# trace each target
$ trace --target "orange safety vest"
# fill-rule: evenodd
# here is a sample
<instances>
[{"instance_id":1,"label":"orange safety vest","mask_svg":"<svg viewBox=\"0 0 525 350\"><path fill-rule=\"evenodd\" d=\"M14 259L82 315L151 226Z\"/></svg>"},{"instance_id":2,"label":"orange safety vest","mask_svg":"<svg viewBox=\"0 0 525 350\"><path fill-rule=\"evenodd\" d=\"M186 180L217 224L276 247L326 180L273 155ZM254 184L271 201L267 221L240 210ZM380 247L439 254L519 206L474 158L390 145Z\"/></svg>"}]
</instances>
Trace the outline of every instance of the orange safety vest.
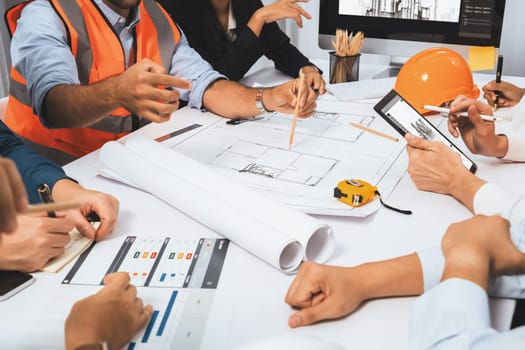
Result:
<instances>
[{"instance_id":1,"label":"orange safety vest","mask_svg":"<svg viewBox=\"0 0 525 350\"><path fill-rule=\"evenodd\" d=\"M52 148L76 157L84 155L101 147L105 142L118 139L132 131L132 117L129 111L121 107L115 110L100 121L88 127L48 129L40 121L39 117L33 113L31 100L28 96L26 79L12 66L10 81L10 95L5 117L5 122L15 133L32 142L47 148ZM68 43L75 58L81 85L91 84L125 72L126 64L124 51L117 35L92 0L49 0L65 26L68 34ZM173 54L181 36L177 27L162 7L153 0L142 0L140 4L140 19L135 29L135 57L137 61L147 58L162 66L169 71ZM23 1L7 10L5 18L12 35L16 29L16 22L20 16L22 10L30 1Z\"/></svg>"}]
</instances>

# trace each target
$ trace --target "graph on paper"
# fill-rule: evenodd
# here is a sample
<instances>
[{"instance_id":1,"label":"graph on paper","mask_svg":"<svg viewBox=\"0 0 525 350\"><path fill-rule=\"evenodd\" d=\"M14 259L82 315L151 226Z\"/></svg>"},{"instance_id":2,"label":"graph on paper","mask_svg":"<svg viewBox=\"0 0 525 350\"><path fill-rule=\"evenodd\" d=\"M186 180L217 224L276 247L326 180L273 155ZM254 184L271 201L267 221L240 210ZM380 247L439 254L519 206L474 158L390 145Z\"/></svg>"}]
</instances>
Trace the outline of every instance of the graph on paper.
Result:
<instances>
[{"instance_id":1,"label":"graph on paper","mask_svg":"<svg viewBox=\"0 0 525 350\"><path fill-rule=\"evenodd\" d=\"M108 249L90 249L83 253L62 281L65 285L101 285L106 274L118 271L129 272L132 284L138 287L140 296L154 307L154 311L148 324L133 340L128 346L128 350L139 349L198 349L201 341L227 252L229 241L225 239L180 239L172 237L155 237L127 236L112 254L108 254Z\"/></svg>"}]
</instances>

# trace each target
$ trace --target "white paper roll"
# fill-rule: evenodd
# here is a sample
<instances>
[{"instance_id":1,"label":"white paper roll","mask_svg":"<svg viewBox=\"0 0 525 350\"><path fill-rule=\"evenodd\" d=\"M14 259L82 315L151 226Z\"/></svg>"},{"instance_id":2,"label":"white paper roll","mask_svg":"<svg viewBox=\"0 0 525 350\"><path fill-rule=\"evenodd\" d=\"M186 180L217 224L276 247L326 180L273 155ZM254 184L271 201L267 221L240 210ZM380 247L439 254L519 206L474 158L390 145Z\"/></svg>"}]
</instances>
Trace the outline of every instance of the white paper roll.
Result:
<instances>
[{"instance_id":1,"label":"white paper roll","mask_svg":"<svg viewBox=\"0 0 525 350\"><path fill-rule=\"evenodd\" d=\"M256 217L249 216L245 211L233 206L208 190L213 187L213 183L204 183L199 187L164 168L158 166L150 160L155 154L144 157L116 142L109 142L104 145L100 152L101 161L109 168L140 187L204 225L225 237L271 265L289 274L297 269L304 255L304 249L298 241L270 227ZM187 171L182 166L178 173Z\"/></svg>"},{"instance_id":2,"label":"white paper roll","mask_svg":"<svg viewBox=\"0 0 525 350\"><path fill-rule=\"evenodd\" d=\"M285 272L294 272L302 259L324 262L331 256L334 248L334 238L330 227L298 211L291 209L229 179L217 173L211 168L150 139L138 136L129 139L124 146L113 141L103 146L100 153L102 162L109 168L174 207L270 264Z\"/></svg>"},{"instance_id":3,"label":"white paper roll","mask_svg":"<svg viewBox=\"0 0 525 350\"><path fill-rule=\"evenodd\" d=\"M275 230L298 240L304 248L305 259L323 263L332 255L335 246L334 237L330 227L303 213L292 209L261 194L245 186L240 185L232 180L216 172L210 167L186 156L159 143L141 136L128 139L126 147L146 157L160 167L164 168L197 186L201 184L207 184L208 191L221 198L223 202L246 212Z\"/></svg>"}]
</instances>

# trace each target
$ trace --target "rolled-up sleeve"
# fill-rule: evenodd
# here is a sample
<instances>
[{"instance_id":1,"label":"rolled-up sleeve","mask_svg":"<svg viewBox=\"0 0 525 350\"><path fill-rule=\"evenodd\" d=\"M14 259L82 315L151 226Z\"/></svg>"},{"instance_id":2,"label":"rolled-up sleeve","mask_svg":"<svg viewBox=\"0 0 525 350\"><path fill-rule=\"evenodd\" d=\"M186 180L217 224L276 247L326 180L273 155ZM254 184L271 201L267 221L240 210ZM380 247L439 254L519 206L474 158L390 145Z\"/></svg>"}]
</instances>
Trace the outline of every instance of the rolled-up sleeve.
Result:
<instances>
[{"instance_id":1,"label":"rolled-up sleeve","mask_svg":"<svg viewBox=\"0 0 525 350\"><path fill-rule=\"evenodd\" d=\"M181 31L182 35L179 43L173 56L170 74L177 77L190 81L192 85L191 90L187 90L176 88L181 95L181 99L187 101L190 107L199 109L203 109L203 97L206 90L210 84L219 79L227 79L225 76L215 71L209 63L203 59L194 49L189 46L186 36Z\"/></svg>"},{"instance_id":2,"label":"rolled-up sleeve","mask_svg":"<svg viewBox=\"0 0 525 350\"><path fill-rule=\"evenodd\" d=\"M47 125L43 111L44 98L50 89L61 84L80 84L75 60L68 45L66 30L61 20L53 9L48 1L36 0L29 4L23 9L21 18L17 21L17 27L11 42L11 52L12 64L21 74L25 78L34 113L39 116L43 124Z\"/></svg>"}]
</instances>

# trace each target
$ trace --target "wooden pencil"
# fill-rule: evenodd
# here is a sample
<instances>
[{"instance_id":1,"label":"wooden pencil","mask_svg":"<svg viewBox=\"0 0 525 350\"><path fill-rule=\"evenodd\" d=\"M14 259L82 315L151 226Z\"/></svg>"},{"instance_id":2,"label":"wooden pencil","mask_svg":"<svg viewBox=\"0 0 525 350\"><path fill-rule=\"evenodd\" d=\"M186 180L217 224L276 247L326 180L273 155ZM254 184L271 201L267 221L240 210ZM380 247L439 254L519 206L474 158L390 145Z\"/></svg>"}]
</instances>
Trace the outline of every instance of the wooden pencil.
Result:
<instances>
[{"instance_id":1,"label":"wooden pencil","mask_svg":"<svg viewBox=\"0 0 525 350\"><path fill-rule=\"evenodd\" d=\"M46 212L59 211L72 209L76 209L81 207L86 203L76 202L65 202L63 203L49 203L30 205L24 210L19 214L32 214Z\"/></svg>"},{"instance_id":2,"label":"wooden pencil","mask_svg":"<svg viewBox=\"0 0 525 350\"><path fill-rule=\"evenodd\" d=\"M381 132L370 128L360 124L352 122L349 123L352 125L352 126L368 132L387 139L392 141L397 142L400 140L397 138Z\"/></svg>"},{"instance_id":3,"label":"wooden pencil","mask_svg":"<svg viewBox=\"0 0 525 350\"><path fill-rule=\"evenodd\" d=\"M295 109L293 118L292 123L289 140L289 148L290 150L293 143L294 135L297 121L300 105L300 101L303 91L304 79L304 75L301 69L299 76L299 85L298 89Z\"/></svg>"}]
</instances>

